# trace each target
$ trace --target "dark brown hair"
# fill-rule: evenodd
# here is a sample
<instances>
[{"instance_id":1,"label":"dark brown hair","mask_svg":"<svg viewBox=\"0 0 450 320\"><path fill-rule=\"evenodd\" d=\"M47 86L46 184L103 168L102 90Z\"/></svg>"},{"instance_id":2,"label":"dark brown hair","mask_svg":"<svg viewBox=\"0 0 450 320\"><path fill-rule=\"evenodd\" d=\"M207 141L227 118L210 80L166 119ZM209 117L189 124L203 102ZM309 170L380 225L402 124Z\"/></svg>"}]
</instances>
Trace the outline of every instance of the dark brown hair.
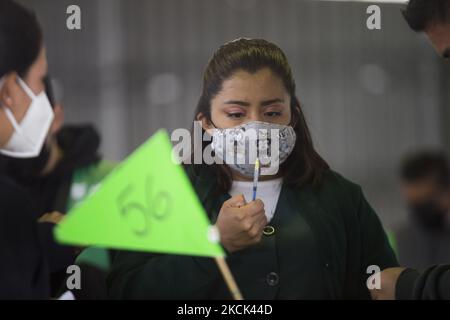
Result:
<instances>
[{"instance_id":1,"label":"dark brown hair","mask_svg":"<svg viewBox=\"0 0 450 320\"><path fill-rule=\"evenodd\" d=\"M255 73L264 68L268 68L275 74L281 78L285 87L291 98L292 125L297 135L297 139L293 152L286 161L280 167L280 171L286 184L295 187L300 187L309 183L315 186L320 185L325 171L329 169L328 165L315 150L306 121L295 93L296 87L290 66L285 55L279 47L274 44L262 39L245 39L241 38L224 44L216 51L206 67L203 78L203 89L195 113L195 119L201 113L211 122L211 100L221 91L223 82L233 75L236 71L243 70L251 73ZM221 193L228 192L231 187L232 179L231 172L228 166L213 164L212 168L218 182L216 192ZM206 141L203 145L202 150L210 143Z\"/></svg>"},{"instance_id":2,"label":"dark brown hair","mask_svg":"<svg viewBox=\"0 0 450 320\"><path fill-rule=\"evenodd\" d=\"M408 24L414 31L419 32L423 31L434 23L441 24L450 23L450 0L410 0L405 8L402 12Z\"/></svg>"},{"instance_id":3,"label":"dark brown hair","mask_svg":"<svg viewBox=\"0 0 450 320\"><path fill-rule=\"evenodd\" d=\"M15 71L23 78L37 58L42 47L43 39L41 28L34 13L14 1L8 0L0 0L0 78L9 73Z\"/></svg>"},{"instance_id":4,"label":"dark brown hair","mask_svg":"<svg viewBox=\"0 0 450 320\"><path fill-rule=\"evenodd\" d=\"M419 152L408 154L404 159L401 165L400 174L402 181L409 183L419 182L428 178L432 178L438 186L444 190L447 190L450 186L450 168L447 156L444 152L437 150L425 150Z\"/></svg>"}]
</instances>

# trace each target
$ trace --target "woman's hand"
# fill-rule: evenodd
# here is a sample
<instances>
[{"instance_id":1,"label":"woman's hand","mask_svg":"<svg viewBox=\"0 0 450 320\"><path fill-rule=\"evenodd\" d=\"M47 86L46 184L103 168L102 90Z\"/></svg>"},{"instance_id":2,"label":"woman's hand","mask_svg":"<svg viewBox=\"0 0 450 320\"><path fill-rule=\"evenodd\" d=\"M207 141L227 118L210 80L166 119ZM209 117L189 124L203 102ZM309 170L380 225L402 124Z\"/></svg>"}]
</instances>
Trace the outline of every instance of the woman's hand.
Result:
<instances>
[{"instance_id":1,"label":"woman's hand","mask_svg":"<svg viewBox=\"0 0 450 320\"><path fill-rule=\"evenodd\" d=\"M59 212L55 211L54 212L43 214L38 220L39 223L48 223L59 224L64 217L64 215Z\"/></svg>"},{"instance_id":2,"label":"woman's hand","mask_svg":"<svg viewBox=\"0 0 450 320\"><path fill-rule=\"evenodd\" d=\"M389 268L382 271L381 273L373 275L372 277L379 276L381 281L380 288L378 289L373 289L369 291L373 300L395 300L396 284L400 274L406 269L401 267L396 267L394 268Z\"/></svg>"},{"instance_id":3,"label":"woman's hand","mask_svg":"<svg viewBox=\"0 0 450 320\"><path fill-rule=\"evenodd\" d=\"M221 242L227 251L231 253L245 248L258 243L261 239L263 230L267 223L264 209L264 205L262 201L258 199L255 201L246 204L243 195L235 196L224 202L220 211L216 224L220 234Z\"/></svg>"}]
</instances>

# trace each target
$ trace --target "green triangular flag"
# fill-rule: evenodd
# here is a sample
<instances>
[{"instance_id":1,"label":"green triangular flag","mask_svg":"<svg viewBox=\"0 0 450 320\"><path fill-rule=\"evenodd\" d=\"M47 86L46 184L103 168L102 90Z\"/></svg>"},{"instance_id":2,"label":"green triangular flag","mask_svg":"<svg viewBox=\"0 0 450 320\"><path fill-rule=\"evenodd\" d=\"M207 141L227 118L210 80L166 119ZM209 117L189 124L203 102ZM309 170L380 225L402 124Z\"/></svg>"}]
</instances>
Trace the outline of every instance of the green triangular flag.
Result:
<instances>
[{"instance_id":1,"label":"green triangular flag","mask_svg":"<svg viewBox=\"0 0 450 320\"><path fill-rule=\"evenodd\" d=\"M103 181L97 190L79 205L72 209L64 220L57 226L55 234L58 241L67 244L88 246L95 245L110 248L176 254L216 257L225 256L224 251L217 241L217 234L211 226L207 216L183 168L172 160L172 146L167 133L161 129L132 154Z\"/></svg>"}]
</instances>

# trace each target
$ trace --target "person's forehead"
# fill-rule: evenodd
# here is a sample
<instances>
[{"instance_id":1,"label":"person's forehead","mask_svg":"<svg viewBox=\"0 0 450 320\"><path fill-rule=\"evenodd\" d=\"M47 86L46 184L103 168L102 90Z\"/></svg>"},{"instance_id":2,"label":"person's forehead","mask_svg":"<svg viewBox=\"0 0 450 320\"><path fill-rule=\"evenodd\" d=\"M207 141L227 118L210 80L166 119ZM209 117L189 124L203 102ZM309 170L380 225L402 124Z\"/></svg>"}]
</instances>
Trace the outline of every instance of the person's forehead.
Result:
<instances>
[{"instance_id":1,"label":"person's forehead","mask_svg":"<svg viewBox=\"0 0 450 320\"><path fill-rule=\"evenodd\" d=\"M253 100L261 101L270 100L276 98L288 101L286 98L287 93L281 79L269 70L261 70L255 73L251 73L246 71L238 71L230 78L224 81L220 95L227 96L221 98L227 98L231 96L235 99L246 101L255 101Z\"/></svg>"}]
</instances>

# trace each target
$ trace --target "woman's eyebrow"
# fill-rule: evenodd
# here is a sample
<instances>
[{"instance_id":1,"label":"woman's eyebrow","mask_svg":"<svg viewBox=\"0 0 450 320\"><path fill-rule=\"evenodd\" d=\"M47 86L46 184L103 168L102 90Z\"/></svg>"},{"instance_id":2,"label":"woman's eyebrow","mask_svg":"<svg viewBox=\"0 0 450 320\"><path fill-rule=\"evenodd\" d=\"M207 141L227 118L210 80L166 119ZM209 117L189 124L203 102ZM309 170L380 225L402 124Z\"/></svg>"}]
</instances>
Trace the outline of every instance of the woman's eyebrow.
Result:
<instances>
[{"instance_id":1,"label":"woman's eyebrow","mask_svg":"<svg viewBox=\"0 0 450 320\"><path fill-rule=\"evenodd\" d=\"M262 106L266 106L278 103L284 103L284 99L276 98L278 99L274 99L263 101L259 104Z\"/></svg>"},{"instance_id":2,"label":"woman's eyebrow","mask_svg":"<svg viewBox=\"0 0 450 320\"><path fill-rule=\"evenodd\" d=\"M226 101L225 104L236 105L238 105L248 107L250 106L250 103L244 101L234 100L229 100L231 101Z\"/></svg>"},{"instance_id":3,"label":"woman's eyebrow","mask_svg":"<svg viewBox=\"0 0 450 320\"><path fill-rule=\"evenodd\" d=\"M284 99L279 98L275 98L275 99L266 100L261 102L260 105L262 106L266 106L278 103L284 103ZM245 107L249 107L251 104L248 102L237 100L228 100L230 101L225 101L224 104L237 105L243 106Z\"/></svg>"}]
</instances>

